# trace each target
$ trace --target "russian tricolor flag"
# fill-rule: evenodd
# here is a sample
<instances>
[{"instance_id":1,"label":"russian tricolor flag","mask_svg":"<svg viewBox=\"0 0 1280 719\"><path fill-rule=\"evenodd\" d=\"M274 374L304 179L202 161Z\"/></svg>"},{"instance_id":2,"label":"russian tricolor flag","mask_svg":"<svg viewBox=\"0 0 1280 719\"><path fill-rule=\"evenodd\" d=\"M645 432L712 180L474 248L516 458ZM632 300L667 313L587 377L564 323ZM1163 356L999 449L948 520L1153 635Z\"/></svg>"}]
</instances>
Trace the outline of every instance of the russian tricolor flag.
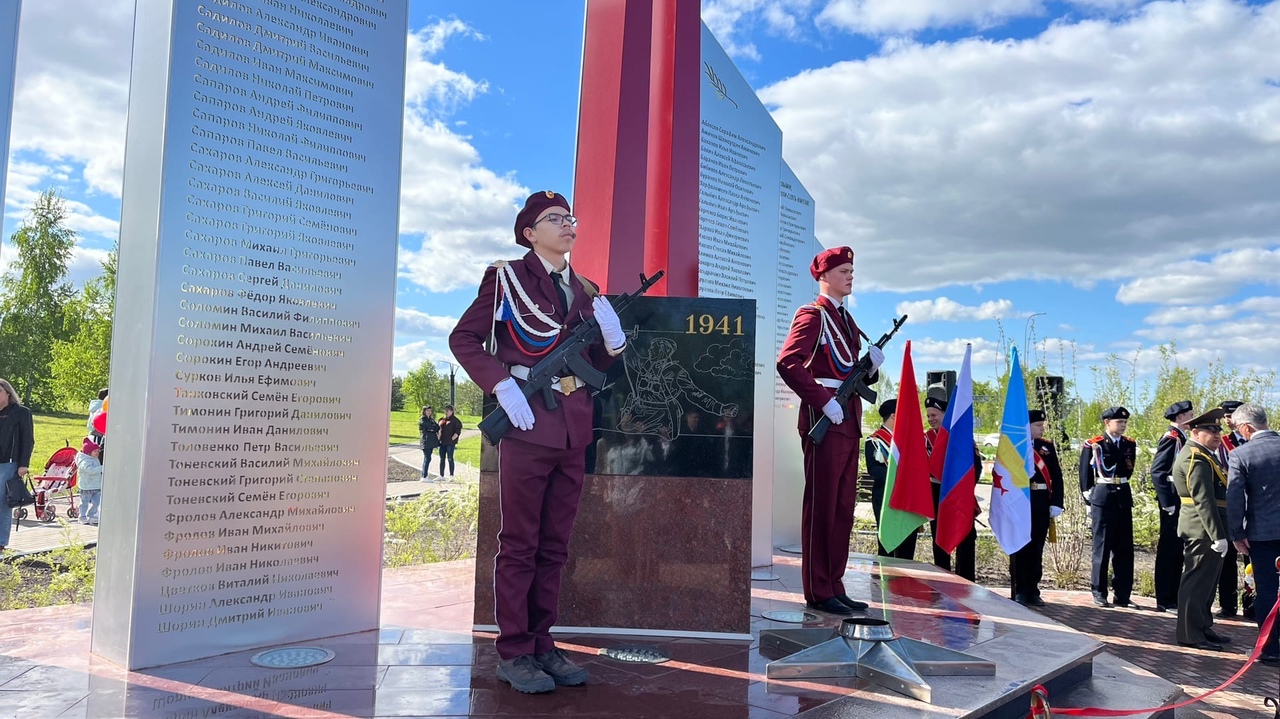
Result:
<instances>
[{"instance_id":1,"label":"russian tricolor flag","mask_svg":"<svg viewBox=\"0 0 1280 719\"><path fill-rule=\"evenodd\" d=\"M973 530L977 505L975 493L976 484L973 435L974 429L973 396L971 373L971 345L966 345L964 360L941 427L939 441L946 443L941 475L940 497L937 518L937 536L934 542L946 552L952 552ZM939 449L935 442L935 455Z\"/></svg>"}]
</instances>

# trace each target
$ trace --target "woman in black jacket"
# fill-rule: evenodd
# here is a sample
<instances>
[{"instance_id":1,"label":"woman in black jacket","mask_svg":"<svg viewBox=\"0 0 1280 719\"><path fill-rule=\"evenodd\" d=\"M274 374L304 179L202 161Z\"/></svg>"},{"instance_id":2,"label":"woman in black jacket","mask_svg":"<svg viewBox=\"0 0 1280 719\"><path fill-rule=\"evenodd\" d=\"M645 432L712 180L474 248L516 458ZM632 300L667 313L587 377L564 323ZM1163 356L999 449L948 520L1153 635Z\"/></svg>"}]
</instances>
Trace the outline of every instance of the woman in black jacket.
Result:
<instances>
[{"instance_id":1,"label":"woman in black jacket","mask_svg":"<svg viewBox=\"0 0 1280 719\"><path fill-rule=\"evenodd\" d=\"M22 405L16 392L8 381L0 379L0 498L5 497L3 493L5 485L10 478L26 477L34 446L33 423L30 411ZM8 544L12 525L12 512L6 502L0 502L0 551Z\"/></svg>"},{"instance_id":2,"label":"woman in black jacket","mask_svg":"<svg viewBox=\"0 0 1280 719\"><path fill-rule=\"evenodd\" d=\"M424 456L421 481L429 481L431 476L429 469L434 452L439 443L439 425L433 417L433 408L425 405L422 409L419 421L420 443Z\"/></svg>"}]
</instances>

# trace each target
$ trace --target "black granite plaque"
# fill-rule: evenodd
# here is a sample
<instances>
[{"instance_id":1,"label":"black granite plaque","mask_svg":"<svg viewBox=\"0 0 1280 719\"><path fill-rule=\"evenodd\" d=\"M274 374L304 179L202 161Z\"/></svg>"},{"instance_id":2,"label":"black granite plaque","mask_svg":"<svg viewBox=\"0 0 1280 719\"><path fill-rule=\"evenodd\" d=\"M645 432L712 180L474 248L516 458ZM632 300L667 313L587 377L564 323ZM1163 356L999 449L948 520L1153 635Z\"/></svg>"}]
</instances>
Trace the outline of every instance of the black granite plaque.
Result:
<instances>
[{"instance_id":1,"label":"black granite plaque","mask_svg":"<svg viewBox=\"0 0 1280 719\"><path fill-rule=\"evenodd\" d=\"M729 299L641 297L624 312L620 319L628 337L628 349L609 370L609 384L596 398L596 446L588 454L588 474L732 478L751 478L753 453L756 310L754 300Z\"/></svg>"}]
</instances>

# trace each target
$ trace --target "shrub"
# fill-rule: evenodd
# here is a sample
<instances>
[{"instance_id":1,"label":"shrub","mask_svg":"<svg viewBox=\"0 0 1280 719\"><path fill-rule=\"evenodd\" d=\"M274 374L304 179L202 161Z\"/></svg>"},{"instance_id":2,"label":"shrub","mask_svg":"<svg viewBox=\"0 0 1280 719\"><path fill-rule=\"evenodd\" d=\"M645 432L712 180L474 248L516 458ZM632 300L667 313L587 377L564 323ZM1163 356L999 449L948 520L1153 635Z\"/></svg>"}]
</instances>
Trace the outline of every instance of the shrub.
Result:
<instances>
[{"instance_id":1,"label":"shrub","mask_svg":"<svg viewBox=\"0 0 1280 719\"><path fill-rule=\"evenodd\" d=\"M389 504L386 513L386 535L384 545L384 566L394 567L454 560L473 556L475 550L478 512L478 483L470 482L458 487L423 495L410 501Z\"/></svg>"}]
</instances>

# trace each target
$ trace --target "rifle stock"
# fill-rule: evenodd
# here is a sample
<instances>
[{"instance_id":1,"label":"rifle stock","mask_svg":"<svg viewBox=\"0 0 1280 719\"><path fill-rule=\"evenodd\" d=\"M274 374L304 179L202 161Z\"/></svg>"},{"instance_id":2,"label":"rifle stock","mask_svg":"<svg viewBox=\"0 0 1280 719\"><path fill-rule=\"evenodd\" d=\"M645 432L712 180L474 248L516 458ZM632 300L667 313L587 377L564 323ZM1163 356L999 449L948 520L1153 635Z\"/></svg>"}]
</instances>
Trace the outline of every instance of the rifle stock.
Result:
<instances>
[{"instance_id":1,"label":"rifle stock","mask_svg":"<svg viewBox=\"0 0 1280 719\"><path fill-rule=\"evenodd\" d=\"M563 342L530 369L528 377L521 389L527 401L537 394L541 394L544 405L549 411L557 407L552 385L561 377L576 376L597 391L602 389L607 376L581 358L580 353L601 336L598 321L593 317L575 326L571 337ZM478 424L478 428L491 445L497 445L499 441L513 426L505 410L499 405ZM619 315L637 298L644 294L665 275L665 270L659 270L652 276L647 278L641 272L639 288L632 293L620 296L612 305Z\"/></svg>"},{"instance_id":2,"label":"rifle stock","mask_svg":"<svg viewBox=\"0 0 1280 719\"><path fill-rule=\"evenodd\" d=\"M850 375L844 380L836 391L836 399L842 408L847 410L849 401L855 394L873 405L878 398L877 393L865 383L865 379L870 374L871 364L869 353L861 358ZM816 444L821 444L832 423L824 413L813 426L807 435ZM873 345L882 349L897 332L907 319L905 314L895 321L892 328L880 337ZM852 421L852 416L848 415L845 420Z\"/></svg>"}]
</instances>

